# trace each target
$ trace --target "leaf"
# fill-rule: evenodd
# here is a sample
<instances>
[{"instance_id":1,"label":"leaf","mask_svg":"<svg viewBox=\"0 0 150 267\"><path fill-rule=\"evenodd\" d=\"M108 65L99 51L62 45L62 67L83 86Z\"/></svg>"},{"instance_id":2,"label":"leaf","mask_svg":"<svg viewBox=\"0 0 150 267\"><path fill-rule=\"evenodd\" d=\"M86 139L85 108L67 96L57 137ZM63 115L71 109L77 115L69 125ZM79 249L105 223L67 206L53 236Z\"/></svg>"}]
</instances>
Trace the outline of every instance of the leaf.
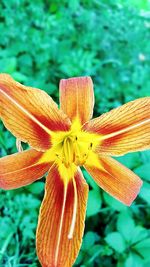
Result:
<instances>
[{"instance_id":1,"label":"leaf","mask_svg":"<svg viewBox=\"0 0 150 267\"><path fill-rule=\"evenodd\" d=\"M106 241L109 245L111 247L117 252L122 253L126 248L126 244L121 234L117 232L113 232L109 234L108 234L105 239Z\"/></svg>"},{"instance_id":2,"label":"leaf","mask_svg":"<svg viewBox=\"0 0 150 267\"><path fill-rule=\"evenodd\" d=\"M89 191L88 201L87 210L87 217L93 216L93 215L97 214L100 210L102 202L101 195L100 196L100 192L99 190L95 190L93 189Z\"/></svg>"},{"instance_id":3,"label":"leaf","mask_svg":"<svg viewBox=\"0 0 150 267\"><path fill-rule=\"evenodd\" d=\"M83 244L82 243L82 248L83 250L87 250L91 248L95 243L95 242L99 240L101 238L94 232L87 232L84 237Z\"/></svg>"},{"instance_id":4,"label":"leaf","mask_svg":"<svg viewBox=\"0 0 150 267\"><path fill-rule=\"evenodd\" d=\"M111 196L105 192L103 192L104 199L107 204L115 210L120 211L126 210L127 208L126 206Z\"/></svg>"},{"instance_id":5,"label":"leaf","mask_svg":"<svg viewBox=\"0 0 150 267\"><path fill-rule=\"evenodd\" d=\"M135 169L134 170L135 173L142 178L148 181L150 181L150 163L145 163L147 164L144 164L141 166Z\"/></svg>"},{"instance_id":6,"label":"leaf","mask_svg":"<svg viewBox=\"0 0 150 267\"><path fill-rule=\"evenodd\" d=\"M23 83L27 81L27 76L26 76L21 73L16 71L17 72L13 72L12 77L19 82L22 82Z\"/></svg>"},{"instance_id":7,"label":"leaf","mask_svg":"<svg viewBox=\"0 0 150 267\"><path fill-rule=\"evenodd\" d=\"M1 72L3 72L10 73L10 74L17 69L16 68L17 61L15 57L11 57L13 58L9 58L1 59Z\"/></svg>"},{"instance_id":8,"label":"leaf","mask_svg":"<svg viewBox=\"0 0 150 267\"><path fill-rule=\"evenodd\" d=\"M36 195L38 195L44 191L44 183L42 182L34 182L34 183L27 186L26 189L30 192Z\"/></svg>"},{"instance_id":9,"label":"leaf","mask_svg":"<svg viewBox=\"0 0 150 267\"><path fill-rule=\"evenodd\" d=\"M88 183L88 185L89 183L91 187L96 190L99 190L99 187L90 175L87 171L83 169L82 171L83 171L84 176L86 179Z\"/></svg>"},{"instance_id":10,"label":"leaf","mask_svg":"<svg viewBox=\"0 0 150 267\"><path fill-rule=\"evenodd\" d=\"M118 217L117 224L117 229L122 235L125 239L125 240L130 241L131 237L132 237L132 233L134 230L135 226L134 221L131 216L131 215L128 211L124 211L120 213Z\"/></svg>"},{"instance_id":11,"label":"leaf","mask_svg":"<svg viewBox=\"0 0 150 267\"><path fill-rule=\"evenodd\" d=\"M133 231L131 237L131 241L132 245L134 243L136 243L142 240L143 239L144 239L148 236L148 232L147 229L143 228L145 227L140 226L136 226Z\"/></svg>"},{"instance_id":12,"label":"leaf","mask_svg":"<svg viewBox=\"0 0 150 267\"><path fill-rule=\"evenodd\" d=\"M134 249L138 251L138 252L142 257L146 259L146 261L149 261L150 259L150 238L148 238L140 242L136 245L135 244Z\"/></svg>"},{"instance_id":13,"label":"leaf","mask_svg":"<svg viewBox=\"0 0 150 267\"><path fill-rule=\"evenodd\" d=\"M143 263L142 259L138 255L134 253L130 253L126 260L124 264L124 267L143 267Z\"/></svg>"},{"instance_id":14,"label":"leaf","mask_svg":"<svg viewBox=\"0 0 150 267\"><path fill-rule=\"evenodd\" d=\"M135 168L136 167L141 163L140 160L139 153L130 153L125 155L121 157L118 157L117 159L118 161L123 164L127 167L131 169Z\"/></svg>"},{"instance_id":15,"label":"leaf","mask_svg":"<svg viewBox=\"0 0 150 267\"><path fill-rule=\"evenodd\" d=\"M149 205L150 203L150 184L146 182L145 181L141 189L140 194L139 194L141 198L143 198Z\"/></svg>"},{"instance_id":16,"label":"leaf","mask_svg":"<svg viewBox=\"0 0 150 267\"><path fill-rule=\"evenodd\" d=\"M87 262L85 262L86 266L90 266L88 267L92 266L90 265L93 264L98 257L100 257L100 256L103 252L103 246L99 245L93 245L88 251L88 255L91 256L87 258Z\"/></svg>"}]
</instances>

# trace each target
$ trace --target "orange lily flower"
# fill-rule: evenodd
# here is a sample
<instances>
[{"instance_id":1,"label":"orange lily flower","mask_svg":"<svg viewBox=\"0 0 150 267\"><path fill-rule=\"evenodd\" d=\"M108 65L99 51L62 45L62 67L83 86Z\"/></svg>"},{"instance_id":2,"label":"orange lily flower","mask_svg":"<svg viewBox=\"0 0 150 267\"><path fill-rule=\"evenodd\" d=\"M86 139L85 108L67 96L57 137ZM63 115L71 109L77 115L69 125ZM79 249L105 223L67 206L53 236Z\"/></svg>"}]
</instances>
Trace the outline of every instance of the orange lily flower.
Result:
<instances>
[{"instance_id":1,"label":"orange lily flower","mask_svg":"<svg viewBox=\"0 0 150 267\"><path fill-rule=\"evenodd\" d=\"M13 80L8 74L0 74L0 115L7 129L11 131L16 138L24 142L28 142L32 148L0 159L0 187L4 189L12 189L24 186L33 182L40 178L49 170L46 180L45 196L40 209L36 243L38 257L43 267L68 267L72 266L78 254L81 245L84 228L85 215L88 193L88 187L82 175L80 168L83 165L99 186L120 201L127 205L131 205L138 193L142 184L141 179L131 171L109 156L119 156L131 152L150 148L150 97L147 97L135 100L113 110L95 119L90 120L92 116L94 103L93 85L90 77L83 77L61 80L60 85L60 110L50 97L42 90L24 86Z\"/></svg>"}]
</instances>

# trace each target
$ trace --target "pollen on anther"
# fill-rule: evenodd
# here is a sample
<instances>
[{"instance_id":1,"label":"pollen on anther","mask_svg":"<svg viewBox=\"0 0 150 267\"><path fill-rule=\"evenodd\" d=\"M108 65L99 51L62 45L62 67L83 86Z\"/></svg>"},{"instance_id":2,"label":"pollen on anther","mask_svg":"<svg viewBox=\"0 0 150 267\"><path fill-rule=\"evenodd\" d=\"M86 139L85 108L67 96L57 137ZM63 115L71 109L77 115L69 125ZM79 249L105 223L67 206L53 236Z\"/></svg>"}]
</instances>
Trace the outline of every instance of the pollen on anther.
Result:
<instances>
[{"instance_id":1,"label":"pollen on anther","mask_svg":"<svg viewBox=\"0 0 150 267\"><path fill-rule=\"evenodd\" d=\"M93 143L90 143L89 149L92 149L93 145Z\"/></svg>"}]
</instances>

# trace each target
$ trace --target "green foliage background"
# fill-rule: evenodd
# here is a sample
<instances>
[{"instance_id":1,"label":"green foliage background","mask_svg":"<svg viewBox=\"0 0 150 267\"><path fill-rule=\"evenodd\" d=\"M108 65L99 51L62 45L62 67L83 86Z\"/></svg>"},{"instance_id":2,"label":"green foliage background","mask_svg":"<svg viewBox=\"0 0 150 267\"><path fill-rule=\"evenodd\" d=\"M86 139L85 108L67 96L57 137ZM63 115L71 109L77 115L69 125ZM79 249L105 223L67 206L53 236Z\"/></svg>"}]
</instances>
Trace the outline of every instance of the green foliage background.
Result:
<instances>
[{"instance_id":1,"label":"green foliage background","mask_svg":"<svg viewBox=\"0 0 150 267\"><path fill-rule=\"evenodd\" d=\"M150 13L150 2L146 0L117 0L92 0L69 0L46 0L38 0L34 1L24 0L0 0L0 72L6 72L10 74L17 80L25 84L43 89L58 102L58 90L59 80L66 77L91 75L95 85L95 116L99 115L130 100L145 96L150 95ZM85 176L90 185L90 189L85 232L83 243L79 256L74 266L88 267L150 267L150 262L150 152L140 152L127 155L118 159L140 176L144 181L144 185L138 197L129 209L105 193L94 183L89 175L84 171ZM39 208L44 192L44 179L24 188L10 191L0 191L0 267L40 267L35 250L35 233ZM0 127L0 151L2 156L16 152L15 139L4 127L1 122Z\"/></svg>"}]
</instances>

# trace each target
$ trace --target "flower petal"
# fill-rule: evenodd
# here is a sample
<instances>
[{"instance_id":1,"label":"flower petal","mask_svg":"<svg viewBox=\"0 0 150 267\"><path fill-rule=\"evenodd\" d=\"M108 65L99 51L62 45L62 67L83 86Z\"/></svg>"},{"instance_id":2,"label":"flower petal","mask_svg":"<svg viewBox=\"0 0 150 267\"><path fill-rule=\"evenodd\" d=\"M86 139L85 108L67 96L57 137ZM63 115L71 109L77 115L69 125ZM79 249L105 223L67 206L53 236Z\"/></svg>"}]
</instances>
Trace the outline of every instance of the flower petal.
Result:
<instances>
[{"instance_id":1,"label":"flower petal","mask_svg":"<svg viewBox=\"0 0 150 267\"><path fill-rule=\"evenodd\" d=\"M150 148L150 97L146 97L139 99L130 102L103 115L97 118L92 120L88 123L84 125L84 130L100 135L100 141L96 152L103 153L109 155L122 155L126 153L131 152L142 150Z\"/></svg>"},{"instance_id":2,"label":"flower petal","mask_svg":"<svg viewBox=\"0 0 150 267\"><path fill-rule=\"evenodd\" d=\"M78 118L81 124L82 124L91 119L93 112L94 100L93 85L92 81L90 77L77 77L79 78L62 79L60 82L60 104L62 109L68 116L71 120L72 121Z\"/></svg>"},{"instance_id":3,"label":"flower petal","mask_svg":"<svg viewBox=\"0 0 150 267\"><path fill-rule=\"evenodd\" d=\"M41 161L40 163L40 161L43 155L43 153L31 149L26 151L17 153L9 156L4 157L0 159L0 188L7 189L12 189L21 187L29 184L40 178L48 171L50 167L50 163L45 163Z\"/></svg>"},{"instance_id":4,"label":"flower petal","mask_svg":"<svg viewBox=\"0 0 150 267\"><path fill-rule=\"evenodd\" d=\"M39 259L43 267L71 267L73 264L78 254L81 245L84 228L84 224L86 207L88 191L88 187L80 171L77 172L74 177L68 184L63 181L59 174L57 167L53 166L47 178L45 195L40 211L38 227L37 232L37 251Z\"/></svg>"},{"instance_id":5,"label":"flower petal","mask_svg":"<svg viewBox=\"0 0 150 267\"><path fill-rule=\"evenodd\" d=\"M142 185L142 183L141 179L130 170L115 160L109 157L99 157L99 166L92 166L92 162L85 165L86 170L88 171L95 181L101 188L114 197L125 204L129 206L130 206L136 197Z\"/></svg>"},{"instance_id":6,"label":"flower petal","mask_svg":"<svg viewBox=\"0 0 150 267\"><path fill-rule=\"evenodd\" d=\"M47 95L44 91L37 89L29 87L24 86L19 83L14 81L9 75L5 74L0 74L0 100L1 104L0 111L0 115L5 125L16 137L22 141L27 142L33 147L39 150L45 150L49 148L51 144L50 137L52 131L65 131L69 129L69 119L58 108L49 95Z\"/></svg>"}]
</instances>

